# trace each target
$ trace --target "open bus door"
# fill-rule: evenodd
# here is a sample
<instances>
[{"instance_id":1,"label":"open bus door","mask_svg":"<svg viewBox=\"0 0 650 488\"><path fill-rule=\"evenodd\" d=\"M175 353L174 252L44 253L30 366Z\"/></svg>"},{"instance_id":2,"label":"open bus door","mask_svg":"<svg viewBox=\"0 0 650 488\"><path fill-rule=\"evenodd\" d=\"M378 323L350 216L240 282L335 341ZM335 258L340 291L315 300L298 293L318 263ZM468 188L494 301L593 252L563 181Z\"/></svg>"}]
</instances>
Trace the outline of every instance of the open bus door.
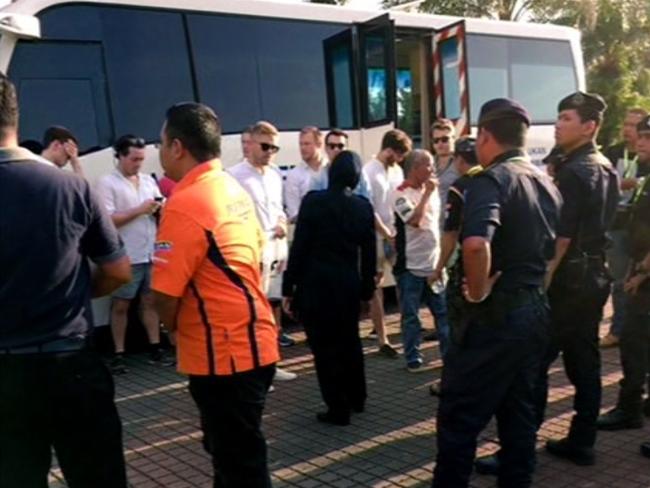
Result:
<instances>
[{"instance_id":1,"label":"open bus door","mask_svg":"<svg viewBox=\"0 0 650 488\"><path fill-rule=\"evenodd\" d=\"M382 135L388 128L393 127L396 115L394 32L394 22L387 13L345 30L325 40L324 45L329 117L331 126L349 130L361 127L360 133L351 133L350 144L358 149L366 159L378 151Z\"/></svg>"},{"instance_id":2,"label":"open bus door","mask_svg":"<svg viewBox=\"0 0 650 488\"><path fill-rule=\"evenodd\" d=\"M461 20L436 31L433 37L433 63L435 112L436 118L444 117L453 121L456 127L456 132L458 136L469 134L470 130L470 112L468 86L468 77L465 20Z\"/></svg>"}]
</instances>

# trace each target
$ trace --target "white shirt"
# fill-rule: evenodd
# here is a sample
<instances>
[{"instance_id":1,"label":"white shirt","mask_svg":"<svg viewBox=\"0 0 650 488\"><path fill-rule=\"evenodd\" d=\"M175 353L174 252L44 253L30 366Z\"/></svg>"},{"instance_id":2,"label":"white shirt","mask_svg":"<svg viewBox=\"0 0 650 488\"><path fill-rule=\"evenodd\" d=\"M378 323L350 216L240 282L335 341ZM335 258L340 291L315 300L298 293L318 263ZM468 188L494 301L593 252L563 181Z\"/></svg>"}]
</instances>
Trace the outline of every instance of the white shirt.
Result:
<instances>
[{"instance_id":1,"label":"white shirt","mask_svg":"<svg viewBox=\"0 0 650 488\"><path fill-rule=\"evenodd\" d=\"M284 197L287 214L290 220L295 220L298 214L303 197L309 192L311 188L312 180L316 178L324 171L327 166L327 160L323 158L320 166L318 170L314 170L304 161L302 161L288 172L285 184L285 190Z\"/></svg>"},{"instance_id":2,"label":"white shirt","mask_svg":"<svg viewBox=\"0 0 650 488\"><path fill-rule=\"evenodd\" d=\"M423 216L418 227L411 226L407 222L411 217L424 192L423 188L417 189L405 184L392 191L391 200L394 211L404 223L405 245L403 249L397 249L398 254L403 251L406 257L406 268L417 276L429 276L433 273L440 251L440 233L439 222L441 201L437 189L430 195L428 205L425 206Z\"/></svg>"},{"instance_id":3,"label":"white shirt","mask_svg":"<svg viewBox=\"0 0 650 488\"><path fill-rule=\"evenodd\" d=\"M262 174L250 163L245 160L241 162L227 169L227 170L240 184L250 195L255 205L257 215L263 230L268 234L273 234L273 229L280 223L286 222L286 215L284 211L282 198L283 192L283 183L280 171L275 166L266 166Z\"/></svg>"},{"instance_id":4,"label":"white shirt","mask_svg":"<svg viewBox=\"0 0 650 488\"><path fill-rule=\"evenodd\" d=\"M371 202L375 211L379 216L384 225L394 232L394 222L393 203L391 199L392 193L404 180L403 170L399 165L395 164L387 168L379 160L373 159L364 166L363 171L367 178L370 184Z\"/></svg>"},{"instance_id":5,"label":"white shirt","mask_svg":"<svg viewBox=\"0 0 650 488\"><path fill-rule=\"evenodd\" d=\"M123 212L137 207L147 200L162 197L156 182L150 175L139 173L138 178L139 183L137 187L118 170L114 169L112 173L104 176L97 182L97 189L109 214ZM151 263L156 233L156 223L153 215L141 215L117 229L124 243L127 254L133 264Z\"/></svg>"}]
</instances>

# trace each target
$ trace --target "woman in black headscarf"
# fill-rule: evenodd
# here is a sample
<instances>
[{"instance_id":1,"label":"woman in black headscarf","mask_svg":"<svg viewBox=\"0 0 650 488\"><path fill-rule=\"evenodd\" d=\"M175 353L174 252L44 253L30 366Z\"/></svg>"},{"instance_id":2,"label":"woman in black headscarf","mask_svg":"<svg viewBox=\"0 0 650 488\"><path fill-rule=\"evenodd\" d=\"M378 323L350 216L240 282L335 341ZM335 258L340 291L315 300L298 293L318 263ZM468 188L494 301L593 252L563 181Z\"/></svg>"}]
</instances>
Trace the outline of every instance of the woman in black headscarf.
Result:
<instances>
[{"instance_id":1,"label":"woman in black headscarf","mask_svg":"<svg viewBox=\"0 0 650 488\"><path fill-rule=\"evenodd\" d=\"M318 421L338 425L349 425L351 411L362 412L365 404L366 390L363 355L358 326L361 301L369 301L375 289L376 254L373 209L368 199L351 194L360 179L361 162L357 153L343 150L332 162L329 169L329 186L327 190L311 192L304 197L300 208L287 268L283 282L283 303L286 310L297 315L304 325L309 343L313 352L316 371L322 395L329 411L317 414Z\"/></svg>"}]
</instances>

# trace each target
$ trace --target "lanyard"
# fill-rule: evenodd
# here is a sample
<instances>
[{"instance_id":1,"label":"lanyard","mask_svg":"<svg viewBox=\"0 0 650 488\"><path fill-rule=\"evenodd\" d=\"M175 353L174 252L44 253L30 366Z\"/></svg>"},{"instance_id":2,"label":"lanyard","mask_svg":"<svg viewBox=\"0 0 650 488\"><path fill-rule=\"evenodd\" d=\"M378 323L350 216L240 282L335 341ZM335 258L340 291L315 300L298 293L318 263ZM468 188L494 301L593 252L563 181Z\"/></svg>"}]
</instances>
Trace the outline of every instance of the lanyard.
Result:
<instances>
[{"instance_id":1,"label":"lanyard","mask_svg":"<svg viewBox=\"0 0 650 488\"><path fill-rule=\"evenodd\" d=\"M636 204L645 190L648 185L648 182L650 182L650 176L645 176L647 177L642 178L640 184L635 191L630 201L632 205Z\"/></svg>"},{"instance_id":2,"label":"lanyard","mask_svg":"<svg viewBox=\"0 0 650 488\"><path fill-rule=\"evenodd\" d=\"M624 147L623 170L623 178L635 178L637 171L637 163L638 155L631 159L629 157L628 149Z\"/></svg>"}]
</instances>

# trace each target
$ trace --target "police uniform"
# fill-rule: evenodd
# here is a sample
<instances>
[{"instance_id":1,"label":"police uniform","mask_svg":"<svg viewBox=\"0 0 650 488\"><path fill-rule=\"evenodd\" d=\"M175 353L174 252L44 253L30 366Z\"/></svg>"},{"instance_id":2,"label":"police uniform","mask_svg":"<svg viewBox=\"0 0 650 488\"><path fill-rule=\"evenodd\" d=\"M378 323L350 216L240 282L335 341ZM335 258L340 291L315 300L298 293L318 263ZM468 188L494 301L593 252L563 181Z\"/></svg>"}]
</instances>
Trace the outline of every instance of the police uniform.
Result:
<instances>
[{"instance_id":1,"label":"police uniform","mask_svg":"<svg viewBox=\"0 0 650 488\"><path fill-rule=\"evenodd\" d=\"M643 426L643 414L642 409L643 390L647 380L650 340L650 280L647 276L648 270L641 269L641 264L650 251L650 178L646 177L632 197L630 218L627 227L629 238L629 251L632 262L628 279L635 276L646 277L634 295L627 295L625 313L625 321L621 336L620 351L623 370L623 377L616 407L598 419L598 428L602 430L616 430L628 428L639 428ZM646 117L637 126L637 132L650 132L650 117ZM646 411L650 414L650 401L646 400Z\"/></svg>"},{"instance_id":2,"label":"police uniform","mask_svg":"<svg viewBox=\"0 0 650 488\"><path fill-rule=\"evenodd\" d=\"M608 243L607 231L614 215L619 198L618 176L608 160L599 152L594 142L590 141L566 154L557 169L555 180L564 201L557 238L570 239L570 245L556 271L548 292L551 311L553 340L547 356L538 391L539 413L538 423L542 424L548 389L548 368L562 350L566 373L576 390L574 405L576 412L572 420L569 435L564 439L548 441L546 448L552 454L570 459L577 464L593 464L593 447L596 437L596 422L599 412L601 396L600 358L598 333L604 305L609 295L611 282L605 263L605 249ZM578 92L567 97L559 103L558 112L566 110L579 110L597 119L607 107L600 96Z\"/></svg>"},{"instance_id":3,"label":"police uniform","mask_svg":"<svg viewBox=\"0 0 650 488\"><path fill-rule=\"evenodd\" d=\"M550 178L535 167L521 148L501 153L488 167L474 178L465 198L462 238L480 237L491 243L491 274L502 273L489 296L478 304L465 303L461 322L466 330L460 343L452 344L442 374L441 397L437 419L438 456L434 473L433 488L449 487L460 488L468 486L478 436L493 416L497 417L502 446L499 485L505 487L530 487L534 467L536 426L535 419L534 386L548 341L547 306L542 289L547 260L552 257L555 226L559 217L560 197ZM478 127L489 121L516 119L529 126L530 121L525 109L515 102L507 99L497 99L486 103L481 110Z\"/></svg>"}]
</instances>

